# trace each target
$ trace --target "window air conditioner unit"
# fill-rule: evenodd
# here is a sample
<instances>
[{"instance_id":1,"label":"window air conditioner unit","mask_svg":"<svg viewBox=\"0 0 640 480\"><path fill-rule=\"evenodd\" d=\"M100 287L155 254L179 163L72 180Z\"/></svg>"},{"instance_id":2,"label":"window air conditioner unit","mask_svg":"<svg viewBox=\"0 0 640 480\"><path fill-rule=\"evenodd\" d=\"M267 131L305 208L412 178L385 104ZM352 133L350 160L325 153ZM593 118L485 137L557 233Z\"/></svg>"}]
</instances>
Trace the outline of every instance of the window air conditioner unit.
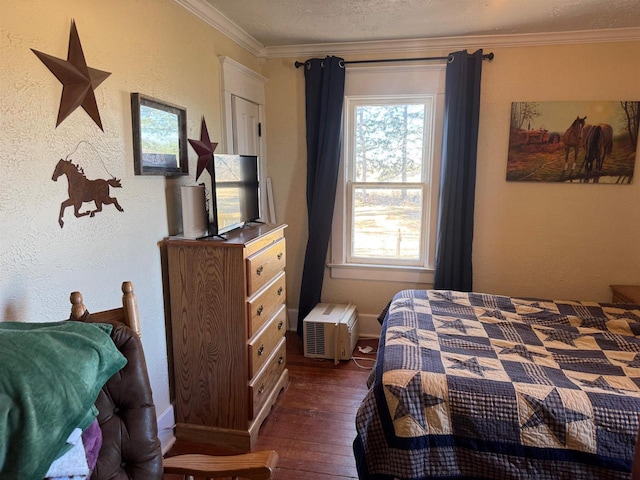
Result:
<instances>
[{"instance_id":1,"label":"window air conditioner unit","mask_svg":"<svg viewBox=\"0 0 640 480\"><path fill-rule=\"evenodd\" d=\"M350 304L346 305L319 303L303 321L304 341L304 357L334 359L335 365L341 360L349 360L359 338L358 321L358 315L356 307Z\"/></svg>"}]
</instances>

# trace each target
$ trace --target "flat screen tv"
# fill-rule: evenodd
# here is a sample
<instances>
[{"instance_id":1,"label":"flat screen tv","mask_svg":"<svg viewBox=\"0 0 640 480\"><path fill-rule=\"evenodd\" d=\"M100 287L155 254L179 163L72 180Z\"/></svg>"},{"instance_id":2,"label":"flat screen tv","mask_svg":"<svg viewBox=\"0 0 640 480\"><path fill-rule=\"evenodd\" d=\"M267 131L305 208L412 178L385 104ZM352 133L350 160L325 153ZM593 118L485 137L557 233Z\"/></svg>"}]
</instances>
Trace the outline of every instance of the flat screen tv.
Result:
<instances>
[{"instance_id":1,"label":"flat screen tv","mask_svg":"<svg viewBox=\"0 0 640 480\"><path fill-rule=\"evenodd\" d=\"M256 220L260 219L259 167L258 157L246 155L216 154L214 157L212 182L213 224L208 235L218 236Z\"/></svg>"}]
</instances>

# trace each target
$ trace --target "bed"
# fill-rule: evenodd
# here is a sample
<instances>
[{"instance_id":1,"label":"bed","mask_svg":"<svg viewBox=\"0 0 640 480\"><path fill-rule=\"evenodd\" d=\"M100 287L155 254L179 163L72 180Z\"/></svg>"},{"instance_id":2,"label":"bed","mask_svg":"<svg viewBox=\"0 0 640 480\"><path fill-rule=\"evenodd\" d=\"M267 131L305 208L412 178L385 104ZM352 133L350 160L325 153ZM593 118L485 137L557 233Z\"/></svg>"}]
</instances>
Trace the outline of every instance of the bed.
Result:
<instances>
[{"instance_id":1,"label":"bed","mask_svg":"<svg viewBox=\"0 0 640 480\"><path fill-rule=\"evenodd\" d=\"M360 480L452 478L511 479L630 479L640 411L640 305L525 299L475 293L431 290L404 290L394 296L384 319L376 363L369 379L370 388L357 413L354 451Z\"/></svg>"}]
</instances>

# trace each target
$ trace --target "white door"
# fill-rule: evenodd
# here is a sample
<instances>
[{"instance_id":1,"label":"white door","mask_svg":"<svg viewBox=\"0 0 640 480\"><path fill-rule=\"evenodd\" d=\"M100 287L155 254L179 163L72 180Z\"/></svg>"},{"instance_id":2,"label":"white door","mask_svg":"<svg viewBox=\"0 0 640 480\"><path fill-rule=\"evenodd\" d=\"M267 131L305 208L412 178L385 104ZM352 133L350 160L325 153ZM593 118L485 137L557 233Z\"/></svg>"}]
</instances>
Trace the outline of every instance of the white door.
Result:
<instances>
[{"instance_id":1,"label":"white door","mask_svg":"<svg viewBox=\"0 0 640 480\"><path fill-rule=\"evenodd\" d=\"M239 97L232 95L231 99L232 107L233 154L252 155L260 156L259 117L259 105Z\"/></svg>"}]
</instances>

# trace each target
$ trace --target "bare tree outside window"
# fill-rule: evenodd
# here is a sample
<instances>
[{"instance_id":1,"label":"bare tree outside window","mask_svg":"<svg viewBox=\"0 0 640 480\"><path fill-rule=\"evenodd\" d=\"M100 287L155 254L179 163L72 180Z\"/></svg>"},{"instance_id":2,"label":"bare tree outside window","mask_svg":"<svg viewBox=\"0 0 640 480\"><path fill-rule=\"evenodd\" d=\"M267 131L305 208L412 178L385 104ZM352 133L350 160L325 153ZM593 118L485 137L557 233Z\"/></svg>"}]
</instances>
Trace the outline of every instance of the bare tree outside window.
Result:
<instances>
[{"instance_id":1,"label":"bare tree outside window","mask_svg":"<svg viewBox=\"0 0 640 480\"><path fill-rule=\"evenodd\" d=\"M425 195L424 172L425 156L429 152L431 103L426 100L420 103L398 103L362 104L354 107L353 154L351 169L350 198L352 224L351 229L351 257L364 261L383 260L405 263L422 261L424 238L424 209Z\"/></svg>"}]
</instances>

